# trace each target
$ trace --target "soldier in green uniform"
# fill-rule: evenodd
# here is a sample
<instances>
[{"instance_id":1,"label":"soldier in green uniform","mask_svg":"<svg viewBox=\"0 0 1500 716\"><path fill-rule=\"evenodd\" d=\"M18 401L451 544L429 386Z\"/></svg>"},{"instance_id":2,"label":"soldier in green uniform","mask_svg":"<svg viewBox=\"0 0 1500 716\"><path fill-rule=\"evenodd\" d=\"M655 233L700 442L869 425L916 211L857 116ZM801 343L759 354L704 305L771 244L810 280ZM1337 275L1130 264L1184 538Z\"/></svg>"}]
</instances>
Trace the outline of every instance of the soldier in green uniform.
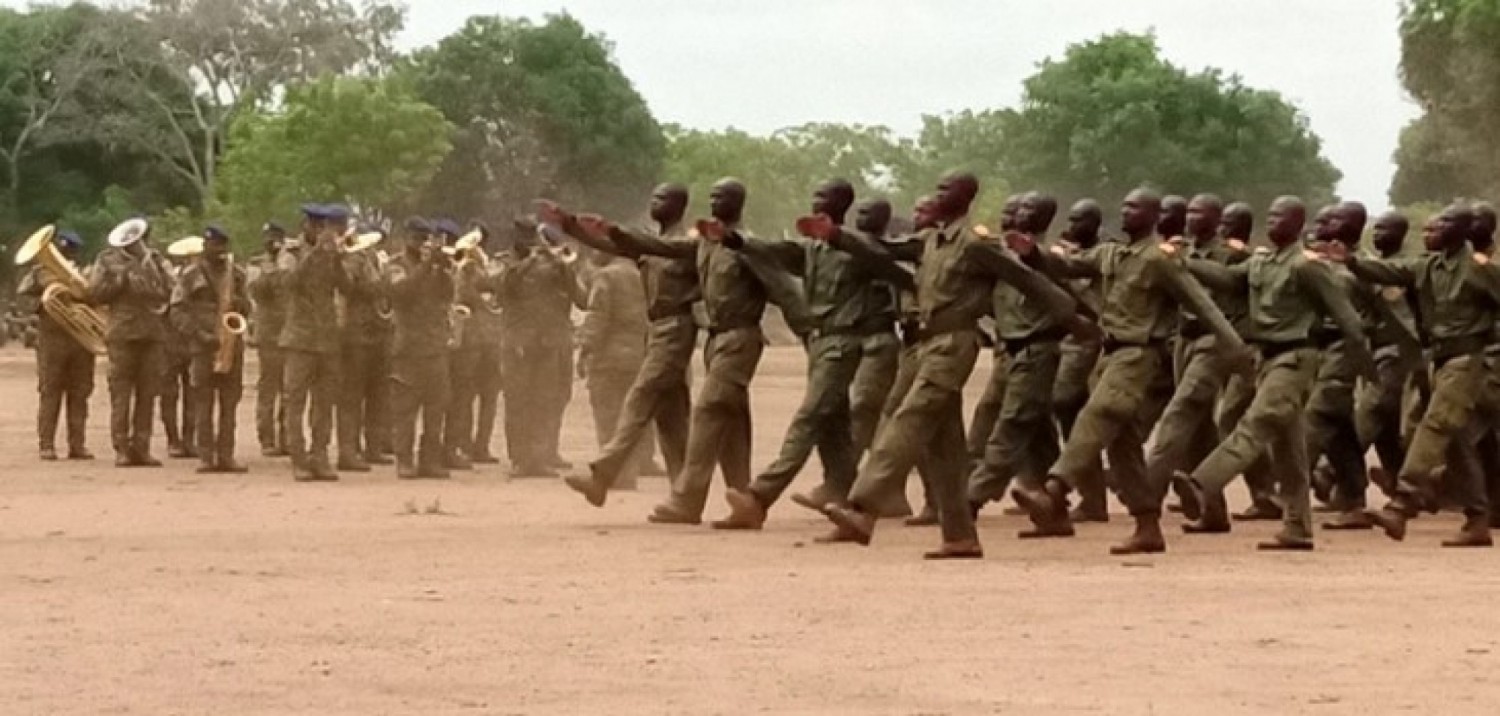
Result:
<instances>
[{"instance_id":1,"label":"soldier in green uniform","mask_svg":"<svg viewBox=\"0 0 1500 716\"><path fill-rule=\"evenodd\" d=\"M179 334L189 340L195 431L200 462L198 473L243 473L248 469L234 459L236 413L243 388L244 346L240 336L233 336L234 348L226 364L219 361L224 310L248 317L251 311L246 271L229 260L229 236L220 229L212 226L203 231L204 249L197 259L183 270L172 294L170 316ZM229 281L227 306L223 304L224 281Z\"/></svg>"},{"instance_id":2,"label":"soldier in green uniform","mask_svg":"<svg viewBox=\"0 0 1500 716\"><path fill-rule=\"evenodd\" d=\"M992 361L989 381L974 408L966 436L966 442L972 472L982 468L988 441L1000 418L1008 372L1006 368L1007 354L997 340L992 346ZM1014 194L1004 199L998 220L1001 233L1017 230L1017 215L1024 195ZM986 331L981 327L981 341L987 341ZM935 513L930 523L937 524Z\"/></svg>"},{"instance_id":3,"label":"soldier in green uniform","mask_svg":"<svg viewBox=\"0 0 1500 716\"><path fill-rule=\"evenodd\" d=\"M135 219L124 223L110 233L109 246L98 257L90 278L88 301L109 308L106 342L108 347L112 442L116 453L116 467L157 466L162 464L150 454L152 414L164 369L163 342L167 336L164 317L172 289L172 276L168 262L147 244L150 228L144 220Z\"/></svg>"},{"instance_id":4,"label":"soldier in green uniform","mask_svg":"<svg viewBox=\"0 0 1500 716\"><path fill-rule=\"evenodd\" d=\"M1010 235L1013 250L1055 276L1081 276L1101 279L1103 352L1095 385L1059 459L1040 488L1018 487L1011 492L1035 523L1036 530L1021 533L1023 537L1071 536L1074 531L1066 500L1081 474L1086 474L1101 451L1107 451L1120 497L1136 521L1136 530L1125 542L1110 549L1115 555L1165 551L1165 542L1160 529L1160 513L1166 485L1147 472L1142 448L1154 421L1173 392L1168 341L1183 309L1205 323L1216 339L1216 349L1232 356L1244 352L1243 342L1203 288L1186 273L1172 245L1163 244L1155 232L1162 202L1151 190L1135 190L1125 197L1122 209L1123 242L1106 242L1074 258L1039 250L1026 236Z\"/></svg>"},{"instance_id":5,"label":"soldier in green uniform","mask_svg":"<svg viewBox=\"0 0 1500 716\"><path fill-rule=\"evenodd\" d=\"M405 223L405 250L390 260L384 272L395 323L392 357L392 367L395 449L398 478L448 478L443 441L451 382L449 372L450 315L456 293L451 260L439 249L434 228L426 219L412 218ZM418 451L416 431L420 412L422 432Z\"/></svg>"},{"instance_id":6,"label":"soldier in green uniform","mask_svg":"<svg viewBox=\"0 0 1500 716\"><path fill-rule=\"evenodd\" d=\"M639 270L633 262L612 253L592 250L589 259L594 269L588 283L584 318L578 334L579 353L578 357L579 375L585 380L598 443L601 450L609 443L616 429L628 393L646 358L648 326L647 301ZM653 441L643 440L637 444L635 454L618 473L611 489L635 489L639 467L650 458Z\"/></svg>"},{"instance_id":7,"label":"soldier in green uniform","mask_svg":"<svg viewBox=\"0 0 1500 716\"><path fill-rule=\"evenodd\" d=\"M1060 343L1060 359L1052 393L1052 412L1058 424L1060 437L1065 440L1070 436L1077 419L1088 399L1091 380L1100 355L1099 341L1070 335ZM1067 227L1055 248L1070 256L1075 256L1093 249L1100 241L1102 210L1096 201L1083 198L1070 207ZM1097 455L1089 466L1081 472L1077 480L1079 503L1073 510L1072 519L1076 522L1097 522L1108 520L1107 497L1102 461ZM1068 282L1073 293L1094 315L1098 315L1100 303L1097 281L1089 278L1075 278Z\"/></svg>"},{"instance_id":8,"label":"soldier in green uniform","mask_svg":"<svg viewBox=\"0 0 1500 716\"><path fill-rule=\"evenodd\" d=\"M1392 502L1380 511L1367 513L1392 539L1404 539L1408 520L1423 510L1437 511L1439 487L1446 474L1452 482L1449 487L1467 517L1458 534L1442 543L1450 547L1491 546L1489 507L1484 475L1474 447L1482 421L1477 420L1486 382L1485 347L1491 342L1500 305L1500 269L1483 254L1475 253L1469 245L1475 215L1467 205L1450 206L1426 224L1423 240L1429 252L1422 256L1370 259L1352 256L1341 243L1329 246L1331 258L1344 262L1356 276L1376 284L1402 286L1416 294L1432 353L1432 397L1402 464Z\"/></svg>"},{"instance_id":9,"label":"soldier in green uniform","mask_svg":"<svg viewBox=\"0 0 1500 716\"><path fill-rule=\"evenodd\" d=\"M1184 512L1202 525L1225 525L1223 487L1264 454L1268 455L1273 477L1279 485L1284 512L1283 528L1272 540L1259 543L1262 550L1308 550L1313 548L1305 432L1306 403L1318 371L1319 351L1312 337L1323 315L1333 316L1342 333L1350 360L1360 375L1370 376L1374 370L1358 317L1349 300L1349 295L1332 276L1328 266L1306 251L1298 239L1306 218L1305 206L1296 197L1281 197L1270 207L1267 232L1275 248L1232 267L1198 258L1188 262L1193 273L1215 289L1246 291L1250 314L1247 338L1261 353L1254 398L1232 433L1189 475L1180 472L1174 480L1184 498Z\"/></svg>"},{"instance_id":10,"label":"soldier in green uniform","mask_svg":"<svg viewBox=\"0 0 1500 716\"><path fill-rule=\"evenodd\" d=\"M1382 320L1371 334L1371 348L1375 358L1378 380L1360 383L1356 399L1355 423L1362 449L1374 448L1380 464L1369 468L1372 473L1378 469L1394 474L1405 461L1406 446L1402 439L1402 406L1406 388L1414 372L1422 363L1420 353L1414 356L1402 350L1403 341L1418 334L1411 293L1401 286L1387 286L1379 289L1378 296L1395 321ZM1409 221L1397 211L1382 213L1375 221L1371 241L1373 251L1366 256L1376 259L1393 259L1401 255L1410 227Z\"/></svg>"},{"instance_id":11,"label":"soldier in green uniform","mask_svg":"<svg viewBox=\"0 0 1500 716\"><path fill-rule=\"evenodd\" d=\"M488 228L479 222L473 222L469 230L481 232L480 250L487 258L478 263L484 279L480 282L479 309L471 315L465 330L465 339L473 342L477 350L475 379L476 401L471 461L476 464L496 464L500 461L492 454L491 446L499 405L499 397L502 391L503 321L502 312L497 293L499 276L504 264L492 255L492 236Z\"/></svg>"},{"instance_id":12,"label":"soldier in green uniform","mask_svg":"<svg viewBox=\"0 0 1500 716\"><path fill-rule=\"evenodd\" d=\"M159 396L159 412L168 446L167 453L168 458L181 459L197 457L195 433L195 393L191 387L191 360L190 337L179 330L170 305L166 315L165 327L167 338L163 344L164 357ZM175 282L195 256L176 257L172 256L167 258Z\"/></svg>"},{"instance_id":13,"label":"soldier in green uniform","mask_svg":"<svg viewBox=\"0 0 1500 716\"><path fill-rule=\"evenodd\" d=\"M338 396L340 335L337 326L336 291L347 290L348 278L341 261L342 226L347 220L347 210L342 207L309 205L302 208L305 215L300 242L284 247L278 256L277 274L286 301L287 317L278 341L285 355L284 391L285 425L294 478L299 481L326 481L339 479L327 455L333 426L333 408ZM311 431L304 433L304 420Z\"/></svg>"},{"instance_id":14,"label":"soldier in green uniform","mask_svg":"<svg viewBox=\"0 0 1500 716\"><path fill-rule=\"evenodd\" d=\"M881 419L882 408L894 382L899 363L900 341L895 331L897 321L898 297L896 288L885 282L875 281L869 288L872 314L880 315L879 330L874 330L862 339L860 365L850 386L851 422L856 457L862 457L872 444ZM887 200L878 199L860 202L856 208L855 228L868 240L879 241L886 237L893 209Z\"/></svg>"},{"instance_id":15,"label":"soldier in green uniform","mask_svg":"<svg viewBox=\"0 0 1500 716\"><path fill-rule=\"evenodd\" d=\"M778 458L757 476L746 490L732 488L725 493L732 514L712 524L719 529L761 529L768 511L803 468L815 447L823 463L824 482L810 499L815 508L845 500L858 468L858 457L854 450L849 391L861 361L864 338L871 333L888 329L889 316L882 310L872 310L870 285L875 278L854 256L825 242L803 236L784 240L764 240L729 234L723 244L740 252L761 278L779 270L802 278L802 294L798 299L806 314L808 374L804 400L790 422ZM799 233L814 225L829 225L842 234L841 241L868 242L867 237L843 229L844 220L855 199L852 186L846 181L835 179L818 186L812 201L813 217L799 222Z\"/></svg>"},{"instance_id":16,"label":"soldier in green uniform","mask_svg":"<svg viewBox=\"0 0 1500 716\"><path fill-rule=\"evenodd\" d=\"M1013 477L1024 484L1037 485L1058 456L1058 433L1052 414L1052 395L1061 355L1061 341L1070 334L1068 328L1010 284L997 281L992 294L992 307L999 347L995 370L1003 375L991 379L991 389L999 392L1000 412L989 433L981 437L985 444L979 464L969 477L967 494L971 509L976 515L986 503L1004 497ZM1026 235L1033 243L1043 244L1057 208L1054 198L1032 191L1022 197L1012 230Z\"/></svg>"},{"instance_id":17,"label":"soldier in green uniform","mask_svg":"<svg viewBox=\"0 0 1500 716\"><path fill-rule=\"evenodd\" d=\"M1206 324L1193 316L1184 314L1179 322L1175 362L1176 388L1157 424L1155 438L1147 455L1147 468L1155 484L1167 484L1176 471L1188 471L1200 463L1220 441L1215 421L1215 410L1228 378L1233 374L1227 359L1217 348L1216 337ZM1211 261L1223 265L1235 265L1250 256L1243 245L1231 249L1219 233L1223 210L1222 200L1212 194L1194 196L1188 207L1186 221L1186 243L1181 250L1189 260ZM1243 291L1209 291L1215 303L1242 337L1249 331L1248 312Z\"/></svg>"},{"instance_id":18,"label":"soldier in green uniform","mask_svg":"<svg viewBox=\"0 0 1500 716\"><path fill-rule=\"evenodd\" d=\"M1183 236L1186 231L1190 207L1187 199L1177 195L1167 195L1162 198L1162 211L1156 229L1158 236L1166 240L1172 240Z\"/></svg>"},{"instance_id":19,"label":"soldier in green uniform","mask_svg":"<svg viewBox=\"0 0 1500 716\"><path fill-rule=\"evenodd\" d=\"M615 240L586 232L575 218L556 205L543 203L540 210L544 220L554 223L591 248L636 261L646 296L649 327L645 359L628 392L610 439L590 466L590 476L565 478L569 487L584 495L591 504L602 507L607 494L654 424L668 472L675 477L682 469L687 441L691 398L687 378L698 332L691 308L701 297L696 254L672 258L633 250L643 239L660 238L674 244L688 236L682 222L689 198L687 188L674 184L662 184L653 191L648 212L658 228L651 233L613 225L612 235L634 234L639 241ZM588 216L589 223L599 225L603 221Z\"/></svg>"},{"instance_id":20,"label":"soldier in green uniform","mask_svg":"<svg viewBox=\"0 0 1500 716\"><path fill-rule=\"evenodd\" d=\"M1010 257L998 240L977 235L967 215L980 186L973 174L948 174L939 186L933 214L937 225L924 231L917 240L882 251L829 232L824 238L861 258L888 280L916 290L920 313L911 383L896 387L901 393L899 406L878 434L874 448L851 492L848 506L830 506L826 512L836 529L825 541L869 543L875 527L878 507L892 490L899 489L914 466L923 460L941 520L942 544L925 556L930 559L962 559L982 557L982 550L964 493L967 462L963 434L962 390L979 355L978 320L989 309L996 281L1014 284L1058 321L1075 323L1076 301L1066 292ZM915 281L894 263L895 258L920 261Z\"/></svg>"},{"instance_id":21,"label":"soldier in green uniform","mask_svg":"<svg viewBox=\"0 0 1500 716\"><path fill-rule=\"evenodd\" d=\"M266 457L283 457L287 455L284 427L285 410L282 402L284 363L284 355L278 342L286 319L285 297L277 273L277 258L286 239L286 230L274 223L268 223L262 228L263 252L252 258L250 264L249 291L255 306L252 332L258 358L258 373L256 387L256 428L261 454Z\"/></svg>"},{"instance_id":22,"label":"soldier in green uniform","mask_svg":"<svg viewBox=\"0 0 1500 716\"><path fill-rule=\"evenodd\" d=\"M505 357L502 370L505 377L505 429L513 477L556 477L559 464L558 446L562 415L571 396L571 383L574 371L571 309L583 302L574 272L568 263L542 243L535 225L527 219L516 224L515 247L499 279L498 295L504 310Z\"/></svg>"},{"instance_id":23,"label":"soldier in green uniform","mask_svg":"<svg viewBox=\"0 0 1500 716\"><path fill-rule=\"evenodd\" d=\"M342 250L340 258L345 281L336 298L340 353L336 414L337 436L337 470L353 472L369 472L371 463L381 461L379 448L386 438L381 433L388 420L390 387L389 340L390 324L382 312L385 304L384 283L378 257L372 248L354 251Z\"/></svg>"},{"instance_id":24,"label":"soldier in green uniform","mask_svg":"<svg viewBox=\"0 0 1500 716\"><path fill-rule=\"evenodd\" d=\"M450 386L447 417L444 426L444 450L446 466L450 469L469 470L473 468L474 407L479 395L478 379L480 355L480 343L470 330L477 316L488 311L482 295L489 287L490 278L477 257L470 255L455 254L451 257L455 260L455 309L461 311L455 320L463 323L451 342L449 356ZM434 223L438 239L448 251L453 251L461 230L457 223L448 219L439 219Z\"/></svg>"},{"instance_id":25,"label":"soldier in green uniform","mask_svg":"<svg viewBox=\"0 0 1500 716\"><path fill-rule=\"evenodd\" d=\"M1485 350L1486 384L1481 412L1486 423L1482 428L1477 447L1480 463L1487 479L1491 527L1500 526L1500 510L1494 507L1500 504L1500 324L1494 340ZM1475 216L1470 241L1475 250L1493 259L1496 246L1497 214L1495 208L1487 202L1476 202L1471 206ZM1430 389L1424 381L1414 381L1416 393L1430 393ZM1422 378L1426 375L1420 371L1414 374L1414 378ZM1412 401L1416 407L1420 407L1420 401Z\"/></svg>"},{"instance_id":26,"label":"soldier in green uniform","mask_svg":"<svg viewBox=\"0 0 1500 716\"><path fill-rule=\"evenodd\" d=\"M877 439L901 405L905 395L914 383L919 368L921 311L914 284L907 282L894 282L898 306L898 333L903 345L898 356L897 373L882 408L881 422L876 434ZM904 520L905 525L911 527L937 526L940 521L933 490L928 456L924 453L918 457L914 466L923 490L924 502L921 510ZM879 244L883 248L889 245L900 246L919 239L922 232L938 227L936 198L925 194L915 202L911 219L912 235L887 239ZM905 479L891 490L892 499L905 499ZM902 261L897 263L904 272L915 274L917 266L916 261Z\"/></svg>"},{"instance_id":27,"label":"soldier in green uniform","mask_svg":"<svg viewBox=\"0 0 1500 716\"><path fill-rule=\"evenodd\" d=\"M1271 476L1269 462L1262 456L1244 469L1244 477L1252 502L1244 511L1232 515L1233 519L1243 521L1280 521L1284 512L1274 499L1275 486ZM1215 422L1218 428L1218 441L1226 439L1233 431L1253 400L1256 376L1237 372L1228 377L1218 405ZM1227 249L1236 254L1247 253L1254 222L1253 208L1242 202L1234 202L1225 208L1220 225L1220 234ZM1241 336L1248 334L1249 326L1244 325Z\"/></svg>"},{"instance_id":28,"label":"soldier in green uniform","mask_svg":"<svg viewBox=\"0 0 1500 716\"><path fill-rule=\"evenodd\" d=\"M66 408L67 457L71 460L91 460L93 456L86 446L86 429L90 397L94 388L95 355L71 335L40 304L42 295L54 279L46 268L36 264L28 270L17 289L18 296L30 298L37 303L36 353L39 397L37 420L39 456L44 461L58 460L55 443L59 419ZM65 229L56 233L54 243L65 260L76 265L82 248L82 241L76 233Z\"/></svg>"}]
</instances>

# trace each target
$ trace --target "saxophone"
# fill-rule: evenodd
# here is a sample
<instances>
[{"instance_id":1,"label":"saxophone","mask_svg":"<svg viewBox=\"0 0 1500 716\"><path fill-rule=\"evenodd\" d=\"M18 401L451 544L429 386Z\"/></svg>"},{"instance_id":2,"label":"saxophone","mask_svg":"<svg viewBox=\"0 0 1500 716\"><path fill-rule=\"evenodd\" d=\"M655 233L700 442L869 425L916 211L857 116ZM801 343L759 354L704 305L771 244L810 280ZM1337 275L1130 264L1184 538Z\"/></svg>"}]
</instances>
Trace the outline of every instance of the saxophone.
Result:
<instances>
[{"instance_id":1,"label":"saxophone","mask_svg":"<svg viewBox=\"0 0 1500 716\"><path fill-rule=\"evenodd\" d=\"M218 347L214 360L213 369L216 374L228 374L232 369L236 359L238 344L246 330L247 324L245 317L240 313L233 311L234 277L234 263L233 256L226 256L225 273L218 286L218 311L220 318L217 331Z\"/></svg>"}]
</instances>

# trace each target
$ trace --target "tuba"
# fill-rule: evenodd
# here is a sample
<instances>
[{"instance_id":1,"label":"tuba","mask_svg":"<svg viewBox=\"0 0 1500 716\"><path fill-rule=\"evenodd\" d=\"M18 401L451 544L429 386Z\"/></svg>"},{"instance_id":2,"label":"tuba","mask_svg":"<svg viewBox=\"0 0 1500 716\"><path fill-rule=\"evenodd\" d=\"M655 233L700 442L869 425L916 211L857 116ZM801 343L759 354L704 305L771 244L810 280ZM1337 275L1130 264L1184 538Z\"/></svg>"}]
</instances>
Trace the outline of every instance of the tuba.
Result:
<instances>
[{"instance_id":1,"label":"tuba","mask_svg":"<svg viewBox=\"0 0 1500 716\"><path fill-rule=\"evenodd\" d=\"M215 373L221 375L229 373L234 366L239 342L246 331L247 323L245 316L232 310L235 278L234 273L235 266L233 256L226 257L224 275L218 286L218 311L220 318L217 330L218 348L214 358L213 369Z\"/></svg>"},{"instance_id":2,"label":"tuba","mask_svg":"<svg viewBox=\"0 0 1500 716\"><path fill-rule=\"evenodd\" d=\"M51 280L41 295L41 308L83 347L96 355L105 355L107 351L105 342L106 322L101 313L82 299L87 293L87 282L75 266L52 244L56 227L49 225L32 234L18 250L15 259L16 265L24 265L36 261Z\"/></svg>"}]
</instances>

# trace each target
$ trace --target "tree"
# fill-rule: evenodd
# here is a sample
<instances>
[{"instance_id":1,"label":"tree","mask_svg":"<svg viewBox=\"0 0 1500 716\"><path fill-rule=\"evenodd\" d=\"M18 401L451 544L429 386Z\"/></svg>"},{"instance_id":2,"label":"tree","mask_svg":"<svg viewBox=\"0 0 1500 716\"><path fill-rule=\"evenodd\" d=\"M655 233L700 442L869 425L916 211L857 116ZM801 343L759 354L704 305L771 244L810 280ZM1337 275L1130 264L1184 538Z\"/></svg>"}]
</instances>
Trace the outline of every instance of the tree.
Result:
<instances>
[{"instance_id":1,"label":"tree","mask_svg":"<svg viewBox=\"0 0 1500 716\"><path fill-rule=\"evenodd\" d=\"M1446 202L1459 195L1500 195L1500 118L1500 48L1494 40L1500 32L1500 6L1488 0L1404 0L1401 10L1401 75L1404 86L1426 113L1404 131L1395 158L1398 167L1391 190L1392 202L1402 204L1417 201Z\"/></svg>"},{"instance_id":2,"label":"tree","mask_svg":"<svg viewBox=\"0 0 1500 716\"><path fill-rule=\"evenodd\" d=\"M1321 155L1321 140L1311 132L1305 116L1276 93L1245 87L1239 78L1210 69L1191 74L1161 59L1154 36L1120 33L1069 47L1062 60L1045 60L1025 83L1022 104L1002 129L1005 140L1000 162L1007 180L1016 187L1036 187L1067 197L1091 195L1107 203L1144 184L1179 193L1210 191L1263 206L1279 194L1295 193L1314 203L1329 200L1341 173Z\"/></svg>"},{"instance_id":3,"label":"tree","mask_svg":"<svg viewBox=\"0 0 1500 716\"><path fill-rule=\"evenodd\" d=\"M427 186L452 147L449 138L453 129L437 109L419 100L411 89L394 79L327 77L315 82L288 87L282 109L274 113L242 113L232 129L230 147L224 159L222 192L231 213L253 226L287 206L311 199L345 201L369 213L391 209Z\"/></svg>"},{"instance_id":4,"label":"tree","mask_svg":"<svg viewBox=\"0 0 1500 716\"><path fill-rule=\"evenodd\" d=\"M385 0L365 0L358 8L348 0L149 0L142 8L116 22L110 69L94 89L110 110L89 126L106 142L134 147L161 159L194 188L200 206L212 199L226 132L241 113L265 105L285 84L322 75L377 69L393 57L392 38L404 25L404 10Z\"/></svg>"},{"instance_id":5,"label":"tree","mask_svg":"<svg viewBox=\"0 0 1500 716\"><path fill-rule=\"evenodd\" d=\"M892 200L899 213L913 206L919 197L932 194L941 178L951 171L970 171L981 179L981 194L971 212L980 221L989 221L996 217L1010 187L1004 159L1008 125L1015 119L1012 109L965 111L943 116L928 115L922 118L922 128L916 139L903 141L902 150L896 153L893 171L896 189Z\"/></svg>"},{"instance_id":6,"label":"tree","mask_svg":"<svg viewBox=\"0 0 1500 716\"><path fill-rule=\"evenodd\" d=\"M659 173L666 144L661 129L642 98L613 60L611 44L565 14L548 16L540 26L522 18L472 17L461 30L431 48L417 52L406 69L421 97L438 108L458 129L454 151L425 199L455 215L488 215L496 219L524 209L532 198L543 195L615 210L637 206Z\"/></svg>"}]
</instances>

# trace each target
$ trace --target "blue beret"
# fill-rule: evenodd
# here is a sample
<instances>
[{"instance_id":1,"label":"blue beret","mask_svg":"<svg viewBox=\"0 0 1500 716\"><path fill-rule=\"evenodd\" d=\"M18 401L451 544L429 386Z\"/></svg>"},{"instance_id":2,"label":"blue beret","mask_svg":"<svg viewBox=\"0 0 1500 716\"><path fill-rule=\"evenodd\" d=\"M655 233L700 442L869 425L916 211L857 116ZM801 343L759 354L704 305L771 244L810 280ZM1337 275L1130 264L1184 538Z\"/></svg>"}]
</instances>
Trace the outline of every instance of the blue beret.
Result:
<instances>
[{"instance_id":1,"label":"blue beret","mask_svg":"<svg viewBox=\"0 0 1500 716\"><path fill-rule=\"evenodd\" d=\"M217 241L228 242L230 239L229 235L217 226L211 225L204 229L203 236L206 241Z\"/></svg>"},{"instance_id":2,"label":"blue beret","mask_svg":"<svg viewBox=\"0 0 1500 716\"><path fill-rule=\"evenodd\" d=\"M326 206L319 204L308 203L301 206L301 211L307 218L314 219L324 219L328 217Z\"/></svg>"},{"instance_id":3,"label":"blue beret","mask_svg":"<svg viewBox=\"0 0 1500 716\"><path fill-rule=\"evenodd\" d=\"M437 220L434 225L435 231L453 238L457 238L461 235L462 231L458 224L453 220L444 218Z\"/></svg>"},{"instance_id":4,"label":"blue beret","mask_svg":"<svg viewBox=\"0 0 1500 716\"><path fill-rule=\"evenodd\" d=\"M58 231L55 235L55 242L59 245L64 247L77 248L81 247L83 242L78 234L72 230L65 229Z\"/></svg>"},{"instance_id":5,"label":"blue beret","mask_svg":"<svg viewBox=\"0 0 1500 716\"><path fill-rule=\"evenodd\" d=\"M408 231L414 232L433 233L434 229L433 225L427 220L421 217L411 217L406 220L405 227Z\"/></svg>"},{"instance_id":6,"label":"blue beret","mask_svg":"<svg viewBox=\"0 0 1500 716\"><path fill-rule=\"evenodd\" d=\"M350 212L348 208L341 204L331 204L323 207L325 213L323 218L336 221L342 220L346 220L350 218Z\"/></svg>"}]
</instances>

